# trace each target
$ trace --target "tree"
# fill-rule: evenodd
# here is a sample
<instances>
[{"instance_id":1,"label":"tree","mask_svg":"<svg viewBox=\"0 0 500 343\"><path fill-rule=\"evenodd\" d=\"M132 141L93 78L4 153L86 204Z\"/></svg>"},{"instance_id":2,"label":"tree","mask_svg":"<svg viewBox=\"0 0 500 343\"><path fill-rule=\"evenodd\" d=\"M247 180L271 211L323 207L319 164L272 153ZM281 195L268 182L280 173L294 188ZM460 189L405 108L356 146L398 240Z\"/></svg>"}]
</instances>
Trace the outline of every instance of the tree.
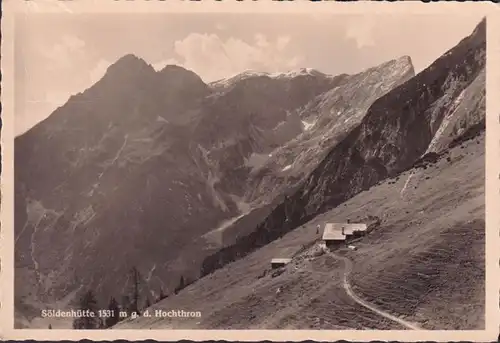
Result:
<instances>
[{"instance_id":1,"label":"tree","mask_svg":"<svg viewBox=\"0 0 500 343\"><path fill-rule=\"evenodd\" d=\"M159 295L157 299L157 303L158 302L164 299L165 297L166 299L166 295L165 295L162 287L160 287L160 290Z\"/></svg>"},{"instance_id":2,"label":"tree","mask_svg":"<svg viewBox=\"0 0 500 343\"><path fill-rule=\"evenodd\" d=\"M91 290L87 290L81 297L79 301L79 305L78 309L84 311L84 316L74 319L73 324L73 329L98 329L100 325L99 324L97 302L96 298L94 294Z\"/></svg>"},{"instance_id":3,"label":"tree","mask_svg":"<svg viewBox=\"0 0 500 343\"><path fill-rule=\"evenodd\" d=\"M120 310L119 305L115 298L113 297L112 296L108 305L108 309L110 312L110 316L105 318L105 327L108 328L113 326L118 323L119 319L119 314Z\"/></svg>"},{"instance_id":4,"label":"tree","mask_svg":"<svg viewBox=\"0 0 500 343\"><path fill-rule=\"evenodd\" d=\"M154 302L159 302L161 300L165 297L165 294L163 292L163 287L160 287L160 292L156 298L156 301Z\"/></svg>"},{"instance_id":5,"label":"tree","mask_svg":"<svg viewBox=\"0 0 500 343\"><path fill-rule=\"evenodd\" d=\"M122 310L126 312L128 318L131 314L130 310L131 306L131 303L130 298L126 295L125 294L122 298L122 307L121 305Z\"/></svg>"},{"instance_id":6,"label":"tree","mask_svg":"<svg viewBox=\"0 0 500 343\"><path fill-rule=\"evenodd\" d=\"M138 307L139 301L139 278L140 276L138 271L136 267L133 267L131 271L132 276L133 290L131 306L130 311L133 312L139 313Z\"/></svg>"},{"instance_id":7,"label":"tree","mask_svg":"<svg viewBox=\"0 0 500 343\"><path fill-rule=\"evenodd\" d=\"M151 305L151 303L148 296L145 301L144 308L145 309L149 308Z\"/></svg>"},{"instance_id":8,"label":"tree","mask_svg":"<svg viewBox=\"0 0 500 343\"><path fill-rule=\"evenodd\" d=\"M179 285L175 288L174 293L176 294L181 290L184 288L185 288L185 283L184 278L182 275L180 278Z\"/></svg>"}]
</instances>

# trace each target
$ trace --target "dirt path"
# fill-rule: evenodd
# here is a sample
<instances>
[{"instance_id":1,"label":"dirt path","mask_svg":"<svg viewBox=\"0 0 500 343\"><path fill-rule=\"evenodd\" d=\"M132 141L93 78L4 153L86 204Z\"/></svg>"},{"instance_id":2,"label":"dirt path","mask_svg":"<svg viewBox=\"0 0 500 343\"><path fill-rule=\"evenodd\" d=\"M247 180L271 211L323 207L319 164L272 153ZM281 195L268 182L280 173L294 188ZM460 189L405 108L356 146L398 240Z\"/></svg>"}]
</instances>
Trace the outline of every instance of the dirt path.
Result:
<instances>
[{"instance_id":1,"label":"dirt path","mask_svg":"<svg viewBox=\"0 0 500 343\"><path fill-rule=\"evenodd\" d=\"M345 257L339 256L331 252L331 256L343 261L345 265L344 273L343 286L348 296L352 298L355 302L366 308L379 315L395 322L409 329L414 330L421 330L421 328L414 324L406 321L381 310L370 304L355 294L352 289L348 281L348 277L352 270L352 261Z\"/></svg>"}]
</instances>

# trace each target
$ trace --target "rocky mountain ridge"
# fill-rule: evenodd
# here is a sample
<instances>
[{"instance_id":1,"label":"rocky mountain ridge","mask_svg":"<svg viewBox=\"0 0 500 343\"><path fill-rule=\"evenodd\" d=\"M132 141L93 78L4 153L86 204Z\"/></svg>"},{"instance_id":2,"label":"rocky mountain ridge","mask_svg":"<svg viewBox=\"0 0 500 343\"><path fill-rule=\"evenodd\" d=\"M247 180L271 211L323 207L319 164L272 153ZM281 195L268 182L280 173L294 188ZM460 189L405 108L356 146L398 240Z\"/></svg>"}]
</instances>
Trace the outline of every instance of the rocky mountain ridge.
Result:
<instances>
[{"instance_id":1,"label":"rocky mountain ridge","mask_svg":"<svg viewBox=\"0 0 500 343\"><path fill-rule=\"evenodd\" d=\"M319 214L335 207L355 195L367 189L388 177L394 176L408 169L427 152L439 145L430 143L450 141L466 131L467 126L481 125L485 121L484 102L485 85L478 86L483 79L486 57L486 23L484 19L472 33L423 71L408 81L398 86L375 101L371 106L359 125L331 150L319 165L298 188L294 193L284 199L255 230L243 237L239 237L236 243L221 250L205 259L203 266L203 275L208 274L228 263L242 257L271 242L312 219ZM445 131L453 120L452 129L447 137ZM465 97L466 92L474 91L472 95Z\"/></svg>"},{"instance_id":2,"label":"rocky mountain ridge","mask_svg":"<svg viewBox=\"0 0 500 343\"><path fill-rule=\"evenodd\" d=\"M292 188L297 185L309 175L325 156L327 152L346 137L361 121L374 101L394 88L404 83L414 76L414 71L411 58L406 55L396 60L392 60L354 75L346 75L342 84L320 95L299 110L299 115L304 126L304 132L274 151L263 164L252 169L251 177L249 181L253 192L247 196L249 202L256 200L260 201L265 199L266 194L281 194L287 189Z\"/></svg>"}]
</instances>

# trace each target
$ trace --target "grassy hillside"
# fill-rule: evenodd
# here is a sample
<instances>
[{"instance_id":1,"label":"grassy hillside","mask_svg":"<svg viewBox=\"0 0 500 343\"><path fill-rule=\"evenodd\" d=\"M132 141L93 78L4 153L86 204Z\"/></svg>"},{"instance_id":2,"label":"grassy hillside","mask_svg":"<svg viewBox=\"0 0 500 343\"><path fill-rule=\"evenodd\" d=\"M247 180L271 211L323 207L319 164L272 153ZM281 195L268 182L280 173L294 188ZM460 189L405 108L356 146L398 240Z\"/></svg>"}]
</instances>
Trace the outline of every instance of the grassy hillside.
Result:
<instances>
[{"instance_id":1,"label":"grassy hillside","mask_svg":"<svg viewBox=\"0 0 500 343\"><path fill-rule=\"evenodd\" d=\"M184 289L178 295L167 298L149 309L181 309L187 311L201 311L202 318L141 318L122 322L115 328L132 328L269 329L405 329L401 325L359 304L347 293L343 283L347 266L346 260L351 264L347 281L355 295L382 311L426 329L484 329L484 131L480 136L457 145L434 163L407 171L395 178L387 180L359 194L332 210L322 214L281 238L205 277ZM358 250L340 249L323 255L316 246L322 232L317 233L316 226L331 221L336 222L365 217L371 215L381 218L381 225L369 234L352 243ZM270 271L270 259L275 257L293 257L292 262L279 272Z\"/></svg>"}]
</instances>

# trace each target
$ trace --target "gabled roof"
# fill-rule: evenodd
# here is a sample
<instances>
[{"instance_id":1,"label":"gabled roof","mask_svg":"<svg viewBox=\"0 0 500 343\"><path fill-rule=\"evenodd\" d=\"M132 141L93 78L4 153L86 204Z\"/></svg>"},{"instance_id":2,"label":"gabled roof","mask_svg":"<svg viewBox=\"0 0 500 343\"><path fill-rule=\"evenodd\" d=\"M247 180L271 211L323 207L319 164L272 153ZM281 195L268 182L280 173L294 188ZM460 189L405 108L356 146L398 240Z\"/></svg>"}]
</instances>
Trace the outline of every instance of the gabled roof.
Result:
<instances>
[{"instance_id":1,"label":"gabled roof","mask_svg":"<svg viewBox=\"0 0 500 343\"><path fill-rule=\"evenodd\" d=\"M273 258L271 261L271 263L281 263L286 264L288 263L293 259L289 258Z\"/></svg>"},{"instance_id":2,"label":"gabled roof","mask_svg":"<svg viewBox=\"0 0 500 343\"><path fill-rule=\"evenodd\" d=\"M325 226L322 238L324 240L344 240L347 238L346 237L342 232L341 224L329 223L328 222Z\"/></svg>"},{"instance_id":3,"label":"gabled roof","mask_svg":"<svg viewBox=\"0 0 500 343\"><path fill-rule=\"evenodd\" d=\"M325 226L323 236L323 240L345 240L345 235L351 235L355 232L362 232L367 230L367 225L360 223L353 224L349 223L327 223ZM342 234L342 230L344 230L344 234Z\"/></svg>"}]
</instances>

